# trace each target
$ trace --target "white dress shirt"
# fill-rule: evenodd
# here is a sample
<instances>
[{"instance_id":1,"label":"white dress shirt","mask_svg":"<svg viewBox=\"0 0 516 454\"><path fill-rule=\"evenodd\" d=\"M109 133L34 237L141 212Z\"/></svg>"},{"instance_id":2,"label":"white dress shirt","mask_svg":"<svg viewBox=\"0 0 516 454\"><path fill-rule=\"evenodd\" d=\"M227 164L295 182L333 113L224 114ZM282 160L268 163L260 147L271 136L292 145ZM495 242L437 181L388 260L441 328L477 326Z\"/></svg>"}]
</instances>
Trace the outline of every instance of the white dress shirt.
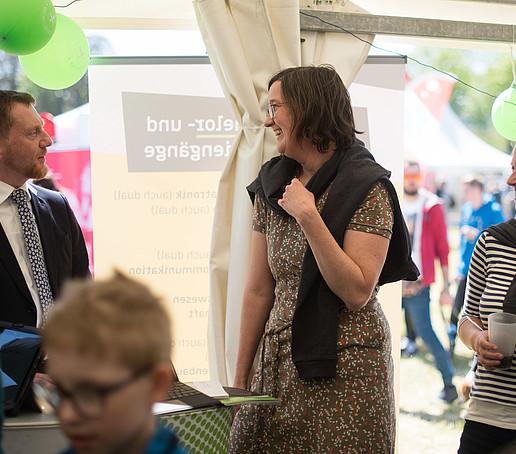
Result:
<instances>
[{"instance_id":1,"label":"white dress shirt","mask_svg":"<svg viewBox=\"0 0 516 454\"><path fill-rule=\"evenodd\" d=\"M15 188L1 181L0 182L0 222L18 262L31 295L35 303L37 314L37 326L40 326L42 318L42 312L39 295L35 282L26 246L25 239L19 218L17 204L9 196ZM21 188L29 194L29 201L31 198L31 188L25 183ZM31 204L29 202L29 208L32 212Z\"/></svg>"}]
</instances>

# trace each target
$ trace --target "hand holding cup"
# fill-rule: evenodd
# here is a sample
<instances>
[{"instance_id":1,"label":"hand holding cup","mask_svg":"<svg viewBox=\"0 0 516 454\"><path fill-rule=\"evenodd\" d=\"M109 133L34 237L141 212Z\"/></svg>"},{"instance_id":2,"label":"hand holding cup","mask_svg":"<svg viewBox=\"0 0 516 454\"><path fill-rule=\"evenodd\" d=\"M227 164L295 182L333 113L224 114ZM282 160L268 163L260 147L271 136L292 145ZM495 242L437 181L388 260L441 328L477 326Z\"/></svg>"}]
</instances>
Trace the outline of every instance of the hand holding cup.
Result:
<instances>
[{"instance_id":1,"label":"hand holding cup","mask_svg":"<svg viewBox=\"0 0 516 454\"><path fill-rule=\"evenodd\" d=\"M510 369L512 366L516 341L516 315L504 312L496 312L498 313L493 313L488 316L488 331L489 341L497 346L497 352L503 354L503 358L499 366L494 366L498 369Z\"/></svg>"}]
</instances>

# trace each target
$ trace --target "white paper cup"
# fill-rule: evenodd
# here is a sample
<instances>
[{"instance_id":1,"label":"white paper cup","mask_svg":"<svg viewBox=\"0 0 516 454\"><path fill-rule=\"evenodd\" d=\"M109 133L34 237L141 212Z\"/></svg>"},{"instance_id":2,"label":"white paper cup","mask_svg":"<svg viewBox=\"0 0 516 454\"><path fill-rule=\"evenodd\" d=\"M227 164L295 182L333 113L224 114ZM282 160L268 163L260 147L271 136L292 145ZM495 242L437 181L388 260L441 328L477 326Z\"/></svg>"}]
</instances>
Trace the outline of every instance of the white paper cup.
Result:
<instances>
[{"instance_id":1,"label":"white paper cup","mask_svg":"<svg viewBox=\"0 0 516 454\"><path fill-rule=\"evenodd\" d=\"M516 315L509 313L500 312L498 313L493 313L488 316L488 333L489 341L498 347L498 352L503 354L504 358L501 360L501 364L496 368L501 369L507 369L511 368L513 359L516 342Z\"/></svg>"}]
</instances>

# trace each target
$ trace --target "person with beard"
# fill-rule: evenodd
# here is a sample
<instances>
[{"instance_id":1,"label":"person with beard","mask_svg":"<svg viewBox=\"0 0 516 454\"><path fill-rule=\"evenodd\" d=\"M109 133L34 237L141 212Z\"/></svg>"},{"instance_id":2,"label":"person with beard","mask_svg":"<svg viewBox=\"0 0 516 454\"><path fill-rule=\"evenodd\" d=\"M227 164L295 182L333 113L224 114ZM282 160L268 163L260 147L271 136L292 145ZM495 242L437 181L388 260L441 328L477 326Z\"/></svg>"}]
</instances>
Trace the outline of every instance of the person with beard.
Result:
<instances>
[{"instance_id":1,"label":"person with beard","mask_svg":"<svg viewBox=\"0 0 516 454\"><path fill-rule=\"evenodd\" d=\"M438 338L432 326L430 311L430 286L435 280L435 260L439 259L443 280L443 286L439 303L451 304L451 298L449 292L448 265L449 244L447 238L447 229L442 202L436 195L421 187L421 175L419 163L412 161L406 161L404 169L404 195L403 212L412 241L412 258L421 272L419 279L413 282L404 281L402 289L402 304L406 317L409 321L415 335L420 337L433 356L435 365L441 374L444 385L439 397L447 403L453 402L458 396L453 380L454 371L449 355Z\"/></svg>"},{"instance_id":2,"label":"person with beard","mask_svg":"<svg viewBox=\"0 0 516 454\"><path fill-rule=\"evenodd\" d=\"M43 121L36 111L34 98L30 94L9 90L0 90L0 286L2 294L0 301L0 320L32 326L42 326L51 307L66 279L90 277L87 251L80 227L66 199L61 193L27 183L29 179L41 179L47 175L48 169L45 157L53 141L43 128Z\"/></svg>"},{"instance_id":3,"label":"person with beard","mask_svg":"<svg viewBox=\"0 0 516 454\"><path fill-rule=\"evenodd\" d=\"M516 452L516 363L514 359L502 368L501 362L505 357L490 340L488 330L488 318L490 314L505 312L516 314L516 219L493 225L484 230L475 244L468 272L465 303L458 327L458 333L461 340L468 348L474 351L478 361L475 368L474 382L470 394L469 405L464 417L465 422L460 441L458 454L482 454L486 453L511 454ZM511 165L512 169L506 184L516 190L516 148L514 148Z\"/></svg>"}]
</instances>

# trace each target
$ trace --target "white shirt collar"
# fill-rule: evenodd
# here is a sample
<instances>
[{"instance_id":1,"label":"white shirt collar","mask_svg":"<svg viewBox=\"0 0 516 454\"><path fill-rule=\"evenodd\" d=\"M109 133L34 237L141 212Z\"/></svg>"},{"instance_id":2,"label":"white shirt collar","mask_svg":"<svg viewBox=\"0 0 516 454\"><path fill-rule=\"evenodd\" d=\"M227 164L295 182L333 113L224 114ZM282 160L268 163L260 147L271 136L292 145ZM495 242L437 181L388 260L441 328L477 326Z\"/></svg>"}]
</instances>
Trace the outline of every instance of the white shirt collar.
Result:
<instances>
[{"instance_id":1,"label":"white shirt collar","mask_svg":"<svg viewBox=\"0 0 516 454\"><path fill-rule=\"evenodd\" d=\"M0 181L0 203L3 203L10 195L13 191L13 190L17 189L8 184L4 182ZM22 189L29 194L29 201L31 197L31 193L28 189L28 184L26 181L20 188Z\"/></svg>"}]
</instances>

